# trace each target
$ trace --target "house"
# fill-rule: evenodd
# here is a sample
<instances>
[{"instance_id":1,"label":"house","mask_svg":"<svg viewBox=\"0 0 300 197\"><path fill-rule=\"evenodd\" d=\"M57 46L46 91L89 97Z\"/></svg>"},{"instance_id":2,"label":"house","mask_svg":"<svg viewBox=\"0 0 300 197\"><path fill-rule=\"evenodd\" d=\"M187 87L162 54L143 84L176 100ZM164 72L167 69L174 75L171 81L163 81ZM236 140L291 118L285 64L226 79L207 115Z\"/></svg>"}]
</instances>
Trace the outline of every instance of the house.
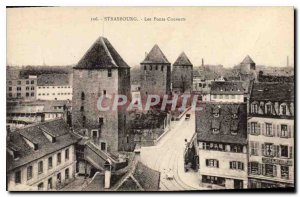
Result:
<instances>
[{"instance_id":1,"label":"house","mask_svg":"<svg viewBox=\"0 0 300 197\"><path fill-rule=\"evenodd\" d=\"M73 180L75 175L75 166L76 162L75 153L75 145L78 141L78 138L73 135L68 126L62 119L53 120L28 126L16 130L7 134L6 152L7 156L7 191L35 191L33 190L47 191L58 190Z\"/></svg>"},{"instance_id":2,"label":"house","mask_svg":"<svg viewBox=\"0 0 300 197\"><path fill-rule=\"evenodd\" d=\"M247 134L247 116L246 103L240 103L208 102L202 104L200 110L196 112L196 126L197 138L199 149L199 167L200 181L202 186L214 189L238 189L247 188L248 184L248 173Z\"/></svg>"},{"instance_id":3,"label":"house","mask_svg":"<svg viewBox=\"0 0 300 197\"><path fill-rule=\"evenodd\" d=\"M25 78L17 77L14 75L12 78L8 77L6 81L6 98L9 100L17 99L18 100L24 100L31 101L36 99L37 97L36 93L37 91L37 76L29 75L29 76Z\"/></svg>"},{"instance_id":4,"label":"house","mask_svg":"<svg viewBox=\"0 0 300 197\"><path fill-rule=\"evenodd\" d=\"M267 188L290 187L294 187L294 157L295 150L294 145L295 136L294 123L295 112L294 105L294 84L290 83L261 82L259 83L254 83L249 102L250 103L248 119L249 158L249 188Z\"/></svg>"},{"instance_id":5,"label":"house","mask_svg":"<svg viewBox=\"0 0 300 197\"><path fill-rule=\"evenodd\" d=\"M39 100L72 100L72 75L68 74L43 74L39 76L38 75L37 84L37 97L35 97Z\"/></svg>"},{"instance_id":6,"label":"house","mask_svg":"<svg viewBox=\"0 0 300 197\"><path fill-rule=\"evenodd\" d=\"M243 84L243 82L239 81L215 81L211 83L210 100L210 101L215 102L237 102L237 103L241 102L245 102L244 96L245 90Z\"/></svg>"}]
</instances>

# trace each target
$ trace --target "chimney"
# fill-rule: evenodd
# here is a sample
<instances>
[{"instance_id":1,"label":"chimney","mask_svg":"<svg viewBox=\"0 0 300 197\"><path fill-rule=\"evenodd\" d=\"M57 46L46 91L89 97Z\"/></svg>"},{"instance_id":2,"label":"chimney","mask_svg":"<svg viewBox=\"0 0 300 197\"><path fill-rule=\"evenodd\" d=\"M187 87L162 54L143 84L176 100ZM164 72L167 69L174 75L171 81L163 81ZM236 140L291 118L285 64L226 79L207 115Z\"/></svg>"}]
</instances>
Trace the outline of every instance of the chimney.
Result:
<instances>
[{"instance_id":1,"label":"chimney","mask_svg":"<svg viewBox=\"0 0 300 197\"><path fill-rule=\"evenodd\" d=\"M204 59L202 57L202 66L204 66Z\"/></svg>"},{"instance_id":2,"label":"chimney","mask_svg":"<svg viewBox=\"0 0 300 197\"><path fill-rule=\"evenodd\" d=\"M105 189L109 189L110 188L111 178L111 169L112 167L110 159L109 159L105 162L104 166L105 170L104 175L104 187Z\"/></svg>"},{"instance_id":3,"label":"chimney","mask_svg":"<svg viewBox=\"0 0 300 197\"><path fill-rule=\"evenodd\" d=\"M287 56L287 67L289 67L289 56Z\"/></svg>"}]
</instances>

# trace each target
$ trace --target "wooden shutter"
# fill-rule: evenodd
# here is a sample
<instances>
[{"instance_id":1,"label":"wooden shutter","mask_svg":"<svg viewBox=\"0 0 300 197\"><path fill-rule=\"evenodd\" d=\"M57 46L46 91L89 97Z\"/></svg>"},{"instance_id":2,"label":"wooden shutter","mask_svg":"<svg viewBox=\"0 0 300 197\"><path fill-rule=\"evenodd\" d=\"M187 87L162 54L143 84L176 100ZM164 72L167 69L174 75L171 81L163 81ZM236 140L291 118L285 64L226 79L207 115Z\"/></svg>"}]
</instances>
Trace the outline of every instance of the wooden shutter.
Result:
<instances>
[{"instance_id":1,"label":"wooden shutter","mask_svg":"<svg viewBox=\"0 0 300 197\"><path fill-rule=\"evenodd\" d=\"M277 156L277 149L276 145L272 145L272 156L275 157Z\"/></svg>"},{"instance_id":2,"label":"wooden shutter","mask_svg":"<svg viewBox=\"0 0 300 197\"><path fill-rule=\"evenodd\" d=\"M265 124L263 123L261 123L261 134L264 135L265 135ZM258 124L259 124L259 123L258 122Z\"/></svg>"},{"instance_id":3,"label":"wooden shutter","mask_svg":"<svg viewBox=\"0 0 300 197\"><path fill-rule=\"evenodd\" d=\"M216 160L217 166L218 169L219 167L219 162L220 161Z\"/></svg>"},{"instance_id":4,"label":"wooden shutter","mask_svg":"<svg viewBox=\"0 0 300 197\"><path fill-rule=\"evenodd\" d=\"M280 146L278 145L276 146L277 152L277 157L280 157Z\"/></svg>"},{"instance_id":5,"label":"wooden shutter","mask_svg":"<svg viewBox=\"0 0 300 197\"><path fill-rule=\"evenodd\" d=\"M272 124L272 136L276 136L276 125L274 124Z\"/></svg>"},{"instance_id":6,"label":"wooden shutter","mask_svg":"<svg viewBox=\"0 0 300 197\"><path fill-rule=\"evenodd\" d=\"M262 166L263 164L258 163L258 173L259 175L262 174Z\"/></svg>"},{"instance_id":7,"label":"wooden shutter","mask_svg":"<svg viewBox=\"0 0 300 197\"><path fill-rule=\"evenodd\" d=\"M264 126L262 124L258 123L257 124L257 131L256 131L259 136L261 133L261 128Z\"/></svg>"},{"instance_id":8,"label":"wooden shutter","mask_svg":"<svg viewBox=\"0 0 300 197\"><path fill-rule=\"evenodd\" d=\"M263 143L261 146L261 152L262 156L265 156L265 145Z\"/></svg>"},{"instance_id":9,"label":"wooden shutter","mask_svg":"<svg viewBox=\"0 0 300 197\"><path fill-rule=\"evenodd\" d=\"M276 177L277 177L277 166L275 165L273 165L273 176Z\"/></svg>"},{"instance_id":10,"label":"wooden shutter","mask_svg":"<svg viewBox=\"0 0 300 197\"><path fill-rule=\"evenodd\" d=\"M242 161L241 164L242 170L244 170L244 163Z\"/></svg>"},{"instance_id":11,"label":"wooden shutter","mask_svg":"<svg viewBox=\"0 0 300 197\"><path fill-rule=\"evenodd\" d=\"M209 166L209 163L207 158L206 161L206 166Z\"/></svg>"},{"instance_id":12,"label":"wooden shutter","mask_svg":"<svg viewBox=\"0 0 300 197\"><path fill-rule=\"evenodd\" d=\"M281 137L280 125L278 123L277 128L277 133L278 137Z\"/></svg>"},{"instance_id":13,"label":"wooden shutter","mask_svg":"<svg viewBox=\"0 0 300 197\"><path fill-rule=\"evenodd\" d=\"M251 170L251 166L252 162L249 162L248 165L248 174L250 174Z\"/></svg>"},{"instance_id":14,"label":"wooden shutter","mask_svg":"<svg viewBox=\"0 0 300 197\"><path fill-rule=\"evenodd\" d=\"M292 159L293 157L293 147L291 145L289 148L289 158Z\"/></svg>"},{"instance_id":15,"label":"wooden shutter","mask_svg":"<svg viewBox=\"0 0 300 197\"><path fill-rule=\"evenodd\" d=\"M292 131L291 126L292 125L288 125L288 138L291 138L292 136L291 129Z\"/></svg>"},{"instance_id":16,"label":"wooden shutter","mask_svg":"<svg viewBox=\"0 0 300 197\"><path fill-rule=\"evenodd\" d=\"M199 145L199 149L204 149L204 146L203 146L205 142L200 142Z\"/></svg>"},{"instance_id":17,"label":"wooden shutter","mask_svg":"<svg viewBox=\"0 0 300 197\"><path fill-rule=\"evenodd\" d=\"M253 145L253 141L250 141L249 144L249 148L250 156L253 155L252 152Z\"/></svg>"},{"instance_id":18,"label":"wooden shutter","mask_svg":"<svg viewBox=\"0 0 300 197\"><path fill-rule=\"evenodd\" d=\"M249 135L251 133L250 129L251 131L251 123L249 121L247 124L247 131Z\"/></svg>"},{"instance_id":19,"label":"wooden shutter","mask_svg":"<svg viewBox=\"0 0 300 197\"><path fill-rule=\"evenodd\" d=\"M265 175L265 164L261 164L261 174L264 175Z\"/></svg>"}]
</instances>

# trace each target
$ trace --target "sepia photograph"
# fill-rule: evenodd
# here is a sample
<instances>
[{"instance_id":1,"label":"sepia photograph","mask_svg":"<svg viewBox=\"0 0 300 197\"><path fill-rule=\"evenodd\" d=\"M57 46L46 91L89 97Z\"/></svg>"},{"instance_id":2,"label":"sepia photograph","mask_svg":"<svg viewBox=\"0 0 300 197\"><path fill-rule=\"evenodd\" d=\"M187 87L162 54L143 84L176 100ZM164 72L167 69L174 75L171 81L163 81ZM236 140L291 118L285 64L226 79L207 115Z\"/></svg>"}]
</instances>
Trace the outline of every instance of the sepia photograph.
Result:
<instances>
[{"instance_id":1,"label":"sepia photograph","mask_svg":"<svg viewBox=\"0 0 300 197\"><path fill-rule=\"evenodd\" d=\"M296 135L295 124L295 46L294 7L128 7L8 7L6 13L6 189L10 192L126 192L241 192L246 191L283 192L295 192L296 167L295 158Z\"/></svg>"}]
</instances>

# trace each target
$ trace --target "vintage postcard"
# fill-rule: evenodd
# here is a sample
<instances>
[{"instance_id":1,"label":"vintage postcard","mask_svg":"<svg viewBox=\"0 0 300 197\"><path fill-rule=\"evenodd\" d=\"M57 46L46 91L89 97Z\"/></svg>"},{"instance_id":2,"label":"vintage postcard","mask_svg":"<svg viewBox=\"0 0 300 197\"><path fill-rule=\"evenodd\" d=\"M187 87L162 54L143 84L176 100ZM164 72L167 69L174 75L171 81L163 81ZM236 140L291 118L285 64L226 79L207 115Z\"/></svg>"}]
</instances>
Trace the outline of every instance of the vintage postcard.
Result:
<instances>
[{"instance_id":1,"label":"vintage postcard","mask_svg":"<svg viewBox=\"0 0 300 197\"><path fill-rule=\"evenodd\" d=\"M294 30L294 7L7 7L6 123L6 186L8 191L79 191L84 192L139 191L295 191L295 159Z\"/></svg>"}]
</instances>

